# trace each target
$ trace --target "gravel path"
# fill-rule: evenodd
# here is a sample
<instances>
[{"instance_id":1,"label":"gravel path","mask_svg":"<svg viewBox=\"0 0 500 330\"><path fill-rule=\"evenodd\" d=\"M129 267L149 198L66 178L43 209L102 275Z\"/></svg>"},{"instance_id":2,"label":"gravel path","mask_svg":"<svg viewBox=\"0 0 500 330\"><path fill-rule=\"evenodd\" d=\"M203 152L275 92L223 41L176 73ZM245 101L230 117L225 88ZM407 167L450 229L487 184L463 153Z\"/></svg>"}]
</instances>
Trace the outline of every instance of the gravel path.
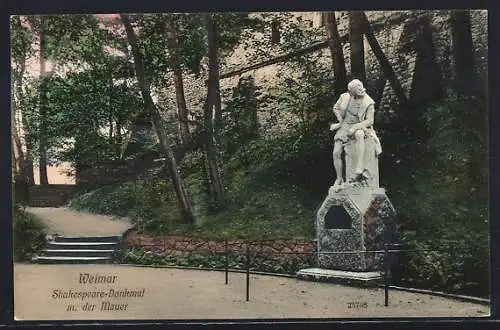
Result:
<instances>
[{"instance_id":1,"label":"gravel path","mask_svg":"<svg viewBox=\"0 0 500 330\"><path fill-rule=\"evenodd\" d=\"M139 267L116 265L44 265L16 264L14 268L15 316L17 320L61 320L148 319L224 319L247 318L306 318L373 317L439 317L488 316L490 307L477 304L461 302L434 296L391 290L389 307L383 306L384 296L382 289L361 289L332 284L301 281L295 279L258 275L251 275L250 302L245 302L245 274L229 273L229 285L224 285L224 272ZM101 291L108 293L110 288L117 290L144 291L144 297L71 299L52 299L53 290ZM117 276L114 284L79 284L79 275L85 272L104 275ZM103 301L108 301L125 309L116 311L101 310ZM348 308L348 302L366 303L366 307ZM86 304L96 306L94 311L83 311L82 307ZM66 311L68 304L74 304L77 311Z\"/></svg>"},{"instance_id":2,"label":"gravel path","mask_svg":"<svg viewBox=\"0 0 500 330\"><path fill-rule=\"evenodd\" d=\"M48 226L48 234L68 235L69 236L76 235L93 236L120 235L128 229L132 227L131 223L126 219L121 219L110 216L99 215L78 211L74 211L64 207L56 208L36 208L30 207L25 209L30 213L35 215L42 219L44 223Z\"/></svg>"}]
</instances>

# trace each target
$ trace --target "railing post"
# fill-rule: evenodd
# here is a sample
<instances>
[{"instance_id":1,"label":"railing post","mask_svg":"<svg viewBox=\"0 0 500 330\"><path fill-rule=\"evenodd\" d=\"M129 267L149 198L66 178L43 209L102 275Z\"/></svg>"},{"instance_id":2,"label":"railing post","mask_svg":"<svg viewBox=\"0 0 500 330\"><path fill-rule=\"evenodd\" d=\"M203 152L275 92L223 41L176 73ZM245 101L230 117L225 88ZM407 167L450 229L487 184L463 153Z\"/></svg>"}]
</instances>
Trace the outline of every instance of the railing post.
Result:
<instances>
[{"instance_id":1,"label":"railing post","mask_svg":"<svg viewBox=\"0 0 500 330\"><path fill-rule=\"evenodd\" d=\"M384 245L384 284L385 302L385 306L387 307L389 303L389 294L388 296L389 290L389 273L388 275L389 269L389 261L388 254L389 256L388 245L386 242Z\"/></svg>"},{"instance_id":2,"label":"railing post","mask_svg":"<svg viewBox=\"0 0 500 330\"><path fill-rule=\"evenodd\" d=\"M227 286L228 282L228 257L229 259L228 250L228 241L226 238L225 243L225 283Z\"/></svg>"},{"instance_id":3,"label":"railing post","mask_svg":"<svg viewBox=\"0 0 500 330\"><path fill-rule=\"evenodd\" d=\"M250 269L250 259L249 246L247 241L246 250L246 301L249 301L249 287Z\"/></svg>"}]
</instances>

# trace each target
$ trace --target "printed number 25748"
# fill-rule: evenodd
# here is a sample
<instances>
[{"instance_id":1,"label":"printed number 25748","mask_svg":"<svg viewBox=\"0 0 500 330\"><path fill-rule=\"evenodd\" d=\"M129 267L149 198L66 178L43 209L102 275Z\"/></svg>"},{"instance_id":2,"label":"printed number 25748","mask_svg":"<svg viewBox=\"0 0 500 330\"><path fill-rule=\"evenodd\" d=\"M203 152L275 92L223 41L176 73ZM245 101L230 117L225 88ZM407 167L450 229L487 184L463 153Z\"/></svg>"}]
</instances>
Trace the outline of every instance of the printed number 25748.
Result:
<instances>
[{"instance_id":1,"label":"printed number 25748","mask_svg":"<svg viewBox=\"0 0 500 330\"><path fill-rule=\"evenodd\" d=\"M348 302L347 307L350 308L355 308L359 309L362 308L366 308L368 307L368 303L366 302Z\"/></svg>"}]
</instances>

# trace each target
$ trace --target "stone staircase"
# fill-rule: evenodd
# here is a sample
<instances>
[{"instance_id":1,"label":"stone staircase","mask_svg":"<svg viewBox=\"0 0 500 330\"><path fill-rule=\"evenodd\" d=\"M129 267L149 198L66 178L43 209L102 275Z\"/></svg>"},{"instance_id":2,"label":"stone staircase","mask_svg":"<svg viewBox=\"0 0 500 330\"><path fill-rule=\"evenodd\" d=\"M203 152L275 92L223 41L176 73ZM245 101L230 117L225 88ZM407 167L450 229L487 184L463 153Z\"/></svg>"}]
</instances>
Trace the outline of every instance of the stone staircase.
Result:
<instances>
[{"instance_id":1,"label":"stone staircase","mask_svg":"<svg viewBox=\"0 0 500 330\"><path fill-rule=\"evenodd\" d=\"M52 184L44 186L40 185L31 186L29 189L29 201L28 205L32 207L58 207L62 206L67 202L69 198L76 190L77 185L65 184Z\"/></svg>"},{"instance_id":2,"label":"stone staircase","mask_svg":"<svg viewBox=\"0 0 500 330\"><path fill-rule=\"evenodd\" d=\"M44 264L84 264L111 263L118 260L121 250L121 236L52 236L47 238L47 242L44 249L31 260L35 263Z\"/></svg>"}]
</instances>

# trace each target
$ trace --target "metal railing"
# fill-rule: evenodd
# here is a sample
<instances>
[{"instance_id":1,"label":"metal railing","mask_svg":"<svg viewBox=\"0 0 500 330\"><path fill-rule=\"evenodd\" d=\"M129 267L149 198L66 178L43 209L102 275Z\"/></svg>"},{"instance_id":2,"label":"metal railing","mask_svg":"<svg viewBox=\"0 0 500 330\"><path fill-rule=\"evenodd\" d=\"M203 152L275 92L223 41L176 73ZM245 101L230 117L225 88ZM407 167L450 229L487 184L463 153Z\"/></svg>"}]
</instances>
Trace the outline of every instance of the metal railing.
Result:
<instances>
[{"instance_id":1,"label":"metal railing","mask_svg":"<svg viewBox=\"0 0 500 330\"><path fill-rule=\"evenodd\" d=\"M321 252L317 251L303 252L266 252L266 256L272 255L308 255L312 256L325 255L334 255L365 254L371 253L383 255L381 271L383 285L376 285L383 288L384 294L384 306L389 306L389 295L391 287L401 289L407 289L412 292L421 291L430 294L435 294L452 298L462 299L469 298L476 298L450 294L438 293L426 290L397 287L391 286L391 259L393 255L397 255L403 253L409 253L436 252L436 249L401 249L402 244L388 244L387 242L382 250L346 251L329 251ZM214 252L209 252L210 255L222 255L224 268L216 267L206 269L224 271L224 282L227 286L229 282L229 273L234 272L245 273L245 297L246 301L250 301L250 274L277 275L283 276L284 274L251 270L252 259L251 254L251 246L259 241L252 240L253 244L245 241L239 243L239 248L230 248L228 240L224 240L224 251ZM238 258L244 255L245 259L243 267L237 270L230 268L230 255L234 255ZM201 251L198 250L187 252L188 256ZM477 298L477 300L485 302L488 299ZM194 269L196 267L186 267ZM240 248L244 245L244 249Z\"/></svg>"},{"instance_id":2,"label":"metal railing","mask_svg":"<svg viewBox=\"0 0 500 330\"><path fill-rule=\"evenodd\" d=\"M395 247L401 247L403 244L392 244L386 243L383 250L346 251L310 252L275 252L275 254L280 254L284 255L288 254L295 255L317 255L321 254L328 255L364 254L368 253L383 254L383 265L381 273L383 274L384 306L389 306L389 293L391 286L391 278L389 274L391 273L391 254L410 252L427 252L438 251L434 249L401 249ZM246 261L245 263L246 301L249 301L250 283L250 268L251 263L250 250L250 244L247 243L245 249ZM226 240L224 253L225 257L225 270L224 268L225 276L225 284L228 284L229 271L229 256L230 254L227 241ZM457 295L438 293L442 296L448 296L454 298L476 298ZM480 300L486 301L486 299L477 298ZM409 289L414 291L418 291L418 289ZM431 291L426 292L431 294Z\"/></svg>"}]
</instances>

